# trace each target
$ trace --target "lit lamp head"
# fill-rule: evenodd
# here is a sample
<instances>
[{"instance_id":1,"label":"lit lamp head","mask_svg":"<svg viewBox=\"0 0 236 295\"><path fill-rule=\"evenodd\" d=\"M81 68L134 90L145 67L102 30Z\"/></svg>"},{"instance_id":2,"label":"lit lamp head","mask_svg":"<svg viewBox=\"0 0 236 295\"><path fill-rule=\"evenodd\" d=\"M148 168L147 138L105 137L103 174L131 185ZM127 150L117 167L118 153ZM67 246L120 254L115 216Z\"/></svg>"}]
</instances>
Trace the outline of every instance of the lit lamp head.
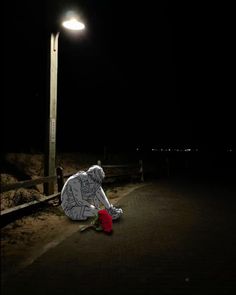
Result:
<instances>
[{"instance_id":1,"label":"lit lamp head","mask_svg":"<svg viewBox=\"0 0 236 295\"><path fill-rule=\"evenodd\" d=\"M81 22L76 19L76 18L72 18L68 20L67 20L62 23L62 26L66 28L67 29L74 31L79 31L84 29L85 27L85 25Z\"/></svg>"}]
</instances>

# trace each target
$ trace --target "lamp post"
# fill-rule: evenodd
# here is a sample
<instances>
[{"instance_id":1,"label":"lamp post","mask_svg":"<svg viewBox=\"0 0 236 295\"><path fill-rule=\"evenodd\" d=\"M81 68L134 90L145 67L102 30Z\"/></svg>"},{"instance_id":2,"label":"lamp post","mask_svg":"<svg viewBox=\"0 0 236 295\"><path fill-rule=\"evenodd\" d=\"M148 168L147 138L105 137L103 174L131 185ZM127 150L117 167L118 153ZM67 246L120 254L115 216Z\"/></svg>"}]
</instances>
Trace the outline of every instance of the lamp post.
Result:
<instances>
[{"instance_id":1,"label":"lamp post","mask_svg":"<svg viewBox=\"0 0 236 295\"><path fill-rule=\"evenodd\" d=\"M50 40L50 104L48 130L48 136L45 168L46 176L55 176L56 148L56 134L57 112L57 83L58 61L58 41L60 32L52 32ZM85 28L84 24L80 22L75 18L70 18L72 19L67 20L62 23L63 27L70 30L77 31L83 30ZM50 181L45 187L45 194L49 195L54 193L54 181Z\"/></svg>"}]
</instances>

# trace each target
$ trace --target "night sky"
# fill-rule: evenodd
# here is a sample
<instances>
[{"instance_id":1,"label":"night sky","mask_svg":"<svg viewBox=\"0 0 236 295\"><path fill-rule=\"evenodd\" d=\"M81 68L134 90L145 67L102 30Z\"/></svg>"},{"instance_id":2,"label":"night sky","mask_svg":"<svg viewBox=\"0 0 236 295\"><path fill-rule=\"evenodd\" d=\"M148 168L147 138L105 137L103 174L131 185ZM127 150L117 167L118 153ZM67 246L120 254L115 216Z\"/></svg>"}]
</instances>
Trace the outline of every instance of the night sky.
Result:
<instances>
[{"instance_id":1,"label":"night sky","mask_svg":"<svg viewBox=\"0 0 236 295\"><path fill-rule=\"evenodd\" d=\"M205 4L205 2L173 1L112 1L104 0L64 1L60 0L10 1L4 0L4 32L3 36L4 90L2 133L5 151L27 151L31 149L42 152L44 148L47 122L47 110L49 102L49 51L50 33L57 28L64 13L77 8L87 29L79 36L60 29L58 67L58 99L57 144L58 150L69 151L79 150L81 146L100 146L110 144L121 146L141 144L180 144L232 146L234 140L235 110L233 103L235 96L235 52L232 9L228 4Z\"/></svg>"}]
</instances>

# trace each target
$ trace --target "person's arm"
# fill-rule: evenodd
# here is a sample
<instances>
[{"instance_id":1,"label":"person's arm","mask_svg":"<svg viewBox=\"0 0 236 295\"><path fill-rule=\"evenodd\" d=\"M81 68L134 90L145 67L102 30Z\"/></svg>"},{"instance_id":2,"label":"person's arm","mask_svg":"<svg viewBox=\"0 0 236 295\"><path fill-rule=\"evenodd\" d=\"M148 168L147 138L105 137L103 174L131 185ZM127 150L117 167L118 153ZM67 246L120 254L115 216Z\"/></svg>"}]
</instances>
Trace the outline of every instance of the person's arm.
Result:
<instances>
[{"instance_id":1,"label":"person's arm","mask_svg":"<svg viewBox=\"0 0 236 295\"><path fill-rule=\"evenodd\" d=\"M92 205L87 201L82 198L81 189L81 184L79 180L77 179L73 179L73 181L71 181L71 187L73 194L74 199L77 205L80 206L85 206L90 207L94 205Z\"/></svg>"},{"instance_id":2,"label":"person's arm","mask_svg":"<svg viewBox=\"0 0 236 295\"><path fill-rule=\"evenodd\" d=\"M96 192L96 196L99 201L103 204L105 208L109 209L111 205L102 187L99 187L97 191Z\"/></svg>"}]
</instances>

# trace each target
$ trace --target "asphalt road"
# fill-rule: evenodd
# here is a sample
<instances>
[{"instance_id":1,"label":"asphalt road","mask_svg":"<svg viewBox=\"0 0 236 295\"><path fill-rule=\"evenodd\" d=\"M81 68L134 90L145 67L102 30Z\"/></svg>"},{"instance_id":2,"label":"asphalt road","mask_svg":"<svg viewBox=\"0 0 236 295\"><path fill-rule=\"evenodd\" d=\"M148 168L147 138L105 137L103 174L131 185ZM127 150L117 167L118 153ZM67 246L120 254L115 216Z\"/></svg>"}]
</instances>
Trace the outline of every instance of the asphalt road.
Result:
<instances>
[{"instance_id":1,"label":"asphalt road","mask_svg":"<svg viewBox=\"0 0 236 295\"><path fill-rule=\"evenodd\" d=\"M79 294L121 294L125 293L134 294L236 294L236 220L235 216L236 206L236 199L235 188L227 185L212 181L191 180L183 178L181 179L157 180L140 189L134 191L121 200L120 204L124 211L124 215L120 221L114 223L114 230L112 236L90 230L82 233L78 231L54 248L50 250L39 258L31 265L2 283L2 295L19 294L27 295L32 294Z\"/></svg>"}]
</instances>

